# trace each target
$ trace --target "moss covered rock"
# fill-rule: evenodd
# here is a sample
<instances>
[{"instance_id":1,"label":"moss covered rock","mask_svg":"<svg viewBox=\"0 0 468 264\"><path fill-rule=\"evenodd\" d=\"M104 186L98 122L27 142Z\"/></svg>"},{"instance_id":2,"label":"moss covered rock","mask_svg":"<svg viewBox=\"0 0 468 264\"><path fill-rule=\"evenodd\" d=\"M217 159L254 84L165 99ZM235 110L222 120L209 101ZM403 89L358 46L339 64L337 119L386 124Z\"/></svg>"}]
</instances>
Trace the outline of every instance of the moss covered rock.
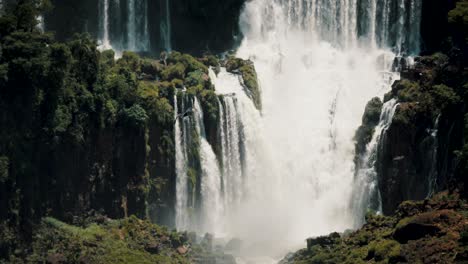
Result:
<instances>
[{"instance_id":1,"label":"moss covered rock","mask_svg":"<svg viewBox=\"0 0 468 264\"><path fill-rule=\"evenodd\" d=\"M465 231L468 226L467 204L456 195L445 193L437 194L433 199L419 202L409 201L400 205L400 214L390 217L368 214L366 218L367 222L363 227L353 232L340 235L335 233L328 236L310 239L307 240L307 248L290 255L279 263L286 264L309 263L318 264L326 263L330 264L353 263L457 263L465 259L468 248ZM403 217L410 212L410 217Z\"/></svg>"},{"instance_id":2,"label":"moss covered rock","mask_svg":"<svg viewBox=\"0 0 468 264\"><path fill-rule=\"evenodd\" d=\"M256 73L255 67L252 61L233 57L229 57L225 63L226 70L231 73L235 73L241 75L248 95L250 96L254 103L257 109L261 110L262 106L261 97L261 92Z\"/></svg>"}]
</instances>

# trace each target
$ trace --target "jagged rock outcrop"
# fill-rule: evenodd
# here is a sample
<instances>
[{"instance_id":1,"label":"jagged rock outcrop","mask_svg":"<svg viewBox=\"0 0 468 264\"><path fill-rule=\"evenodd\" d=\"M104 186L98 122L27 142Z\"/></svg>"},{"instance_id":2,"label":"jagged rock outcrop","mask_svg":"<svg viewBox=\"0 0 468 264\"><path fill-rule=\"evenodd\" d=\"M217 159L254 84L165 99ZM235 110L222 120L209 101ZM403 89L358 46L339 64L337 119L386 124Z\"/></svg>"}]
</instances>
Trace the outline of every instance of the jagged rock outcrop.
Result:
<instances>
[{"instance_id":1,"label":"jagged rock outcrop","mask_svg":"<svg viewBox=\"0 0 468 264\"><path fill-rule=\"evenodd\" d=\"M392 124L388 129L380 144L378 156L377 169L383 208L385 214L392 214L398 204L405 200L416 199L423 199L436 191L445 189L454 175L456 157L454 151L460 149L463 144L464 105L461 99L463 80L461 69L451 64L448 56L439 54L429 57L422 57L417 59L415 67L402 72L402 80L395 83L390 93L386 95L386 100L396 98L399 103Z\"/></svg>"}]
</instances>

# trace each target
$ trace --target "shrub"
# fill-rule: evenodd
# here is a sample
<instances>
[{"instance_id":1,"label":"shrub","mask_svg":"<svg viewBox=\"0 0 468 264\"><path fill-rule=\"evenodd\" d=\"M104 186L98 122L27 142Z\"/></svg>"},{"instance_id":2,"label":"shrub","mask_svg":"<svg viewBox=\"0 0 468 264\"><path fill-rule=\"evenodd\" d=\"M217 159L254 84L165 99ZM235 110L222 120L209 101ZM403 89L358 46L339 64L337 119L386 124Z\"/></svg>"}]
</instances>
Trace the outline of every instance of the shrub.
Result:
<instances>
[{"instance_id":1,"label":"shrub","mask_svg":"<svg viewBox=\"0 0 468 264\"><path fill-rule=\"evenodd\" d=\"M177 63L168 66L161 72L161 76L162 80L169 81L173 79L184 79L185 77L185 73L186 67L181 63Z\"/></svg>"},{"instance_id":2,"label":"shrub","mask_svg":"<svg viewBox=\"0 0 468 264\"><path fill-rule=\"evenodd\" d=\"M125 123L126 124L133 127L138 128L144 127L148 119L148 117L146 111L139 104L135 104L129 108L124 109L122 112L122 118Z\"/></svg>"},{"instance_id":3,"label":"shrub","mask_svg":"<svg viewBox=\"0 0 468 264\"><path fill-rule=\"evenodd\" d=\"M5 156L0 156L0 183L2 183L6 181L8 179L9 175L9 158Z\"/></svg>"}]
</instances>

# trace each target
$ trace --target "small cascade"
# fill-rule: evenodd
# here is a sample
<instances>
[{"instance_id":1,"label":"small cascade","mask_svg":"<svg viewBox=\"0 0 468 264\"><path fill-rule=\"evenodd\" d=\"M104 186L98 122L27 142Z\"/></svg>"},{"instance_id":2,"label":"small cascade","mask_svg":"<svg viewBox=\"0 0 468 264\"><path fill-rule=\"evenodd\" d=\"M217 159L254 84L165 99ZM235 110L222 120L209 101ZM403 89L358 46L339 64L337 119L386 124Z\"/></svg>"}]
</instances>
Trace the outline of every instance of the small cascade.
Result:
<instances>
[{"instance_id":1,"label":"small cascade","mask_svg":"<svg viewBox=\"0 0 468 264\"><path fill-rule=\"evenodd\" d=\"M398 106L396 98L384 103L382 110L379 123L375 129L373 136L366 148L366 152L361 158L362 167L356 169L355 191L354 195L357 196L352 201L353 211L360 215L356 218L357 220L356 227L364 223L364 217L367 210L371 210L381 212L382 208L377 176L376 165L378 160L379 146L385 136L386 131L388 130L392 123L393 117Z\"/></svg>"},{"instance_id":2,"label":"small cascade","mask_svg":"<svg viewBox=\"0 0 468 264\"><path fill-rule=\"evenodd\" d=\"M99 48L102 50L110 49L114 49L119 53L124 50L137 51L148 51L150 47L148 17L148 5L146 0L141 1L133 0L126 1L126 6L119 0L100 0L98 4L99 16L99 40L100 44ZM123 14L123 10L125 10L126 14ZM126 22L126 24L121 24Z\"/></svg>"},{"instance_id":3,"label":"small cascade","mask_svg":"<svg viewBox=\"0 0 468 264\"><path fill-rule=\"evenodd\" d=\"M110 25L109 20L109 0L101 0L99 4L100 25L101 30L100 35L101 40L101 44L99 48L103 50L113 49L110 43L109 30Z\"/></svg>"},{"instance_id":4,"label":"small cascade","mask_svg":"<svg viewBox=\"0 0 468 264\"><path fill-rule=\"evenodd\" d=\"M186 149L186 138L187 137L183 136L181 127L185 127L185 122L183 114L179 114L178 107L178 103L177 96L174 96L174 108L175 128L174 126L175 134L175 146L176 154L175 158L176 162L176 172L177 176L176 187L176 226L184 230L188 229L189 220L188 205L189 196L188 185L188 178L187 171L188 159Z\"/></svg>"},{"instance_id":5,"label":"small cascade","mask_svg":"<svg viewBox=\"0 0 468 264\"><path fill-rule=\"evenodd\" d=\"M237 98L233 95L224 95L221 102L219 99L219 109L220 121L219 138L222 148L221 159L223 180L224 202L225 207L235 204L237 205L240 203L243 193L242 157L241 156L241 125L238 114Z\"/></svg>"},{"instance_id":6,"label":"small cascade","mask_svg":"<svg viewBox=\"0 0 468 264\"><path fill-rule=\"evenodd\" d=\"M200 162L202 174L201 183L201 193L202 201L201 205L202 211L202 223L201 230L208 232L220 233L221 229L218 229L221 223L221 218L223 214L223 210L221 194L221 183L219 165L215 154L212 147L208 142L206 138L205 129L203 121L203 111L197 98L198 97L194 97L193 113L195 122L195 127L200 138Z\"/></svg>"},{"instance_id":7,"label":"small cascade","mask_svg":"<svg viewBox=\"0 0 468 264\"><path fill-rule=\"evenodd\" d=\"M177 187L176 220L177 228L184 230L193 230L201 233L208 232L220 235L225 234L234 235L231 225L234 219L242 219L245 212L239 210L244 203L251 203L260 198L272 201L272 197L257 197L258 193L256 191L268 185L257 178L258 168L268 154L260 154L262 141L259 131L260 114L247 94L238 75L227 73L223 67L217 77L210 68L210 77L214 83L218 94L219 118L218 132L219 148L219 154L216 155L206 138L203 117L203 111L197 97L192 98L192 106L188 108L182 104L182 111L177 111L175 128ZM200 194L190 194L192 189L190 171L192 167L197 167L197 161L190 160L188 151L193 141L198 141L198 175L201 181L199 189L194 190ZM201 209L194 214L190 215L191 210L197 208ZM181 119L185 112L190 112L189 116ZM274 182L273 176L270 181ZM199 202L196 197L200 197Z\"/></svg>"},{"instance_id":8,"label":"small cascade","mask_svg":"<svg viewBox=\"0 0 468 264\"><path fill-rule=\"evenodd\" d=\"M438 141L438 134L440 115L435 120L433 129L429 131L430 133L431 142L430 161L430 170L428 180L428 191L427 198L429 198L433 195L437 188L437 181L438 173L437 169L438 151L439 146Z\"/></svg>"},{"instance_id":9,"label":"small cascade","mask_svg":"<svg viewBox=\"0 0 468 264\"><path fill-rule=\"evenodd\" d=\"M203 119L203 111L197 97L193 97L183 94L181 103L182 107L180 112L178 109L178 102L177 98L173 101L177 107L175 117L176 171L177 176L176 185L176 226L181 230L189 230L203 232L220 232L221 230L216 228L222 226L221 218L223 214L223 207L221 179L221 173L219 167L219 163L211 145L207 142ZM199 179L201 184L196 184Z\"/></svg>"},{"instance_id":10,"label":"small cascade","mask_svg":"<svg viewBox=\"0 0 468 264\"><path fill-rule=\"evenodd\" d=\"M165 0L164 7L165 12L164 13L164 19L161 19L160 27L161 35L162 46L165 51L170 52L172 51L171 36L171 23L170 6L170 2L169 0Z\"/></svg>"},{"instance_id":11,"label":"small cascade","mask_svg":"<svg viewBox=\"0 0 468 264\"><path fill-rule=\"evenodd\" d=\"M41 15L37 17L38 25L37 23L37 28L43 32L45 31L45 26L44 17Z\"/></svg>"},{"instance_id":12,"label":"small cascade","mask_svg":"<svg viewBox=\"0 0 468 264\"><path fill-rule=\"evenodd\" d=\"M136 4L136 0L128 0L128 12L127 33L127 48L130 50L136 50L137 40L137 36L136 32L137 28L136 21L137 23Z\"/></svg>"},{"instance_id":13,"label":"small cascade","mask_svg":"<svg viewBox=\"0 0 468 264\"><path fill-rule=\"evenodd\" d=\"M145 51L149 50L149 44L148 21L148 6L146 0L141 1L133 0L128 0L128 5L127 10L128 10L127 33L127 45L126 49L133 51Z\"/></svg>"}]
</instances>

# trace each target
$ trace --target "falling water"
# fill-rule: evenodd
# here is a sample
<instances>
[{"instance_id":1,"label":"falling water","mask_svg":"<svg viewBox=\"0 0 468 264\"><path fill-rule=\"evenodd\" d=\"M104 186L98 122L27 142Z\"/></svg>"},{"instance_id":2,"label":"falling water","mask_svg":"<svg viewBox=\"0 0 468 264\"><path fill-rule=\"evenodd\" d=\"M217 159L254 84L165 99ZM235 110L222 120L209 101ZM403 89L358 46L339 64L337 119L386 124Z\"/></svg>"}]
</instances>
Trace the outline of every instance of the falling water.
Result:
<instances>
[{"instance_id":1,"label":"falling water","mask_svg":"<svg viewBox=\"0 0 468 264\"><path fill-rule=\"evenodd\" d=\"M430 134L432 145L431 143L430 160L430 168L428 180L428 192L427 197L431 197L434 193L436 191L437 185L437 179L438 175L437 166L437 159L439 147L438 138L438 134L440 115L438 115L434 123L434 127L431 131L430 129Z\"/></svg>"},{"instance_id":2,"label":"falling water","mask_svg":"<svg viewBox=\"0 0 468 264\"><path fill-rule=\"evenodd\" d=\"M99 10L101 21L101 32L101 43L102 41L100 48L104 50L111 49L112 47L110 43L109 32L109 0L102 0L99 6Z\"/></svg>"},{"instance_id":3,"label":"falling water","mask_svg":"<svg viewBox=\"0 0 468 264\"><path fill-rule=\"evenodd\" d=\"M137 26L136 22L137 18L136 7L136 0L128 0L128 12L127 33L127 48L130 50L137 50L137 45L138 41L137 36Z\"/></svg>"},{"instance_id":4,"label":"falling water","mask_svg":"<svg viewBox=\"0 0 468 264\"><path fill-rule=\"evenodd\" d=\"M43 31L44 33L45 29L44 17L41 15L37 17L38 25L37 23L37 28L42 31Z\"/></svg>"},{"instance_id":5,"label":"falling water","mask_svg":"<svg viewBox=\"0 0 468 264\"><path fill-rule=\"evenodd\" d=\"M177 96L174 96L175 131L176 167L177 180L176 185L176 226L182 229L186 230L190 227L188 226L189 222L189 209L188 211L189 192L187 171L187 167L188 161L186 149L186 138L182 134L181 126L185 122L183 113L179 115ZM181 109L184 111L184 108Z\"/></svg>"},{"instance_id":6,"label":"falling water","mask_svg":"<svg viewBox=\"0 0 468 264\"><path fill-rule=\"evenodd\" d=\"M171 38L171 22L170 9L169 0L165 0L165 7L164 20L161 20L161 24L160 26L161 30L161 34L162 44L164 49L169 52L172 51Z\"/></svg>"},{"instance_id":7,"label":"falling water","mask_svg":"<svg viewBox=\"0 0 468 264\"><path fill-rule=\"evenodd\" d=\"M195 121L195 125L197 132L200 137L200 156L202 175L201 189L202 201L202 225L201 230L206 230L215 233L220 233L222 230L217 229L220 223L222 214L223 207L221 201L221 189L220 172L217 159L212 147L207 140L203 120L203 112L197 97L195 97L193 111Z\"/></svg>"},{"instance_id":8,"label":"falling water","mask_svg":"<svg viewBox=\"0 0 468 264\"><path fill-rule=\"evenodd\" d=\"M137 51L149 51L149 37L147 1L143 1L127 0L127 10L126 25L120 25L124 19L121 16L122 12L121 8L122 8L120 0L113 0L111 9L110 0L102 0L99 2L100 26L100 49L104 50L114 48L119 53L124 50ZM122 38L121 32L124 32L125 37ZM110 19L113 19L112 26ZM122 40L126 37L126 41Z\"/></svg>"},{"instance_id":9,"label":"falling water","mask_svg":"<svg viewBox=\"0 0 468 264\"><path fill-rule=\"evenodd\" d=\"M359 216L347 206L353 196L354 166L354 133L360 124L365 105L373 96L382 96L399 75L391 72L391 66L395 53L390 43L399 43L402 48L409 39L417 39L418 31L406 30L399 39L395 39L393 25L399 21L394 20L395 14L404 14L401 10L392 10L392 15L383 17L380 12L384 5L393 7L396 0L380 1L292 1L272 1L260 0L247 3L241 19L241 25L245 38L237 55L254 61L263 92L263 122L265 129L258 133L264 133L270 146L273 164L276 168L273 174L262 172L266 168L260 167L257 176L281 183L281 188L275 195L277 208L268 203L259 205L264 214L278 219L287 214L283 222L271 224L266 217L259 225L254 222L243 227L250 230L280 230L281 242L290 246L302 242L305 236L319 235L350 228ZM255 240L258 234L254 232L246 240ZM406 9L404 17L411 16ZM254 191L263 195L262 189ZM275 240L272 234L271 241Z\"/></svg>"},{"instance_id":10,"label":"falling water","mask_svg":"<svg viewBox=\"0 0 468 264\"><path fill-rule=\"evenodd\" d=\"M396 7L402 0L333 1L317 0L258 0L247 2L240 18L244 39L236 55L254 61L262 89L263 114L256 109L248 96L239 77L223 70L216 76L212 71L210 75L219 96L219 129L220 152L217 162L209 145L201 143L200 152L207 152L202 156L204 187L202 191L202 227L198 231L211 232L239 238L246 243L244 254L273 256L296 246L301 247L306 237L344 230L353 226L361 214L349 206L355 192L364 191L370 192L376 181L367 177L354 188L354 134L360 123L367 101L376 96L382 96L399 75L390 71L396 54L416 52L419 32L416 28L419 0L405 1L404 9ZM391 114L395 107L387 104L380 126L383 130L391 121ZM198 123L201 131L203 127L200 116ZM387 8L388 14L381 12Z\"/></svg>"},{"instance_id":11,"label":"falling water","mask_svg":"<svg viewBox=\"0 0 468 264\"><path fill-rule=\"evenodd\" d=\"M382 110L379 123L375 129L372 139L366 147L366 150L362 158L362 168L357 168L356 179L354 183L355 189L354 195L355 195L351 201L354 211L357 216L355 222L356 227L360 225L364 222L364 218L365 212L369 209L378 212L382 212L382 207L380 193L378 187L378 183L376 167L378 160L378 153L381 140L392 123L393 117L398 106L397 101L393 99L384 104Z\"/></svg>"}]
</instances>

